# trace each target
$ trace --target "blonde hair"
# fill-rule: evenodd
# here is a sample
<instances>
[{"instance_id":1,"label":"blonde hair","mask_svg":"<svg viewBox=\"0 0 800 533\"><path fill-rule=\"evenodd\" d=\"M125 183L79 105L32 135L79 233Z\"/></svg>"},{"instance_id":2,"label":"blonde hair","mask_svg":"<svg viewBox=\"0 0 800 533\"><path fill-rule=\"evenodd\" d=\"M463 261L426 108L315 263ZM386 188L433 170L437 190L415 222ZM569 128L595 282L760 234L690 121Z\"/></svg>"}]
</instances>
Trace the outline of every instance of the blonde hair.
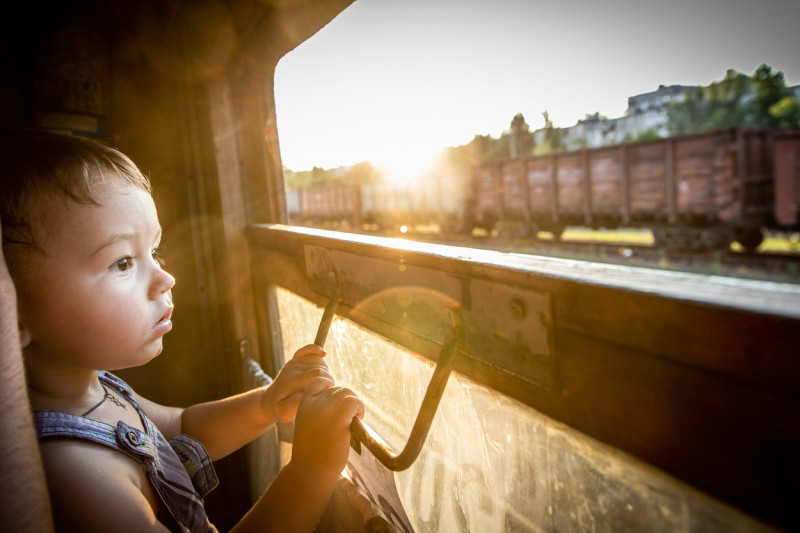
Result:
<instances>
[{"instance_id":1,"label":"blonde hair","mask_svg":"<svg viewBox=\"0 0 800 533\"><path fill-rule=\"evenodd\" d=\"M42 199L53 195L81 204L97 204L94 194L98 187L110 181L121 181L151 193L150 182L129 158L118 150L88 139L38 130L0 130L0 220L2 224L3 248L12 273L23 249L41 251L36 242L35 227L42 219L39 206Z\"/></svg>"}]
</instances>

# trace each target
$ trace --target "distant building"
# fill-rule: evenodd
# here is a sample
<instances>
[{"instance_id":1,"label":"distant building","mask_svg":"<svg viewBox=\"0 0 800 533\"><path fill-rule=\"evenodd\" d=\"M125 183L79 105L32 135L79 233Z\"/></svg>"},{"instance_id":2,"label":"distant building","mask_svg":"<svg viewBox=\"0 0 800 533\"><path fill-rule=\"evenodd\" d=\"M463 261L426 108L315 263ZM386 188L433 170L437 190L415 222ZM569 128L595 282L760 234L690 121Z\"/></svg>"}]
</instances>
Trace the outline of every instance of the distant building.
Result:
<instances>
[{"instance_id":1,"label":"distant building","mask_svg":"<svg viewBox=\"0 0 800 533\"><path fill-rule=\"evenodd\" d=\"M674 85L669 86L662 85L655 91L651 92L629 97L628 104L627 114L632 115L645 114L649 112L659 112L663 111L671 104L686 101L688 97L695 93L700 88L696 86Z\"/></svg>"},{"instance_id":2,"label":"distant building","mask_svg":"<svg viewBox=\"0 0 800 533\"><path fill-rule=\"evenodd\" d=\"M656 91L629 97L628 102L628 107L625 118L625 135L632 138L644 132L653 131L663 137L669 135L668 124L668 110L672 104L684 102L695 94L701 88L696 86L674 85L668 86L660 85Z\"/></svg>"},{"instance_id":3,"label":"distant building","mask_svg":"<svg viewBox=\"0 0 800 533\"><path fill-rule=\"evenodd\" d=\"M668 136L668 109L671 104L684 101L701 88L696 86L674 85L669 86L662 85L655 91L628 97L628 109L623 117L609 119L596 114L588 115L574 126L562 129L564 148L570 150L603 146L623 143L646 132L653 132L662 137ZM544 138L545 130L536 130L534 134L535 143L540 143Z\"/></svg>"},{"instance_id":4,"label":"distant building","mask_svg":"<svg viewBox=\"0 0 800 533\"><path fill-rule=\"evenodd\" d=\"M669 109L672 104L683 102L695 95L703 87L682 85L660 85L657 90L629 97L627 109L623 117L607 118L595 113L587 116L572 127L559 128L563 150L574 150L619 144L635 139L645 133L653 133L661 137L669 137ZM533 132L533 139L536 146L542 145L545 141L547 129L540 129ZM800 84L787 88L788 92L798 101L800 101ZM743 104L754 97L752 89L741 97Z\"/></svg>"},{"instance_id":5,"label":"distant building","mask_svg":"<svg viewBox=\"0 0 800 533\"><path fill-rule=\"evenodd\" d=\"M596 114L588 115L583 119L578 121L576 125L562 130L563 132L562 142L566 150L573 150L583 148L595 147L617 143L621 118L610 119Z\"/></svg>"}]
</instances>

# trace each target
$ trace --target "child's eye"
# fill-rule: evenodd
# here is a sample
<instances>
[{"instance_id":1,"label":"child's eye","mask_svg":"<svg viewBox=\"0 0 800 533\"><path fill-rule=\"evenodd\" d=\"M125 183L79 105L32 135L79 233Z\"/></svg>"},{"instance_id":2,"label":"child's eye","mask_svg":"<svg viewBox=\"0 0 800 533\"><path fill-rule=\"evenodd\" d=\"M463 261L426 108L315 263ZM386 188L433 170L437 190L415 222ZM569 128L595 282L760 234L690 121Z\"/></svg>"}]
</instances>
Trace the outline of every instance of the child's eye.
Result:
<instances>
[{"instance_id":1,"label":"child's eye","mask_svg":"<svg viewBox=\"0 0 800 533\"><path fill-rule=\"evenodd\" d=\"M132 257L128 256L115 261L109 268L115 270L122 272L128 271L129 269L133 267L134 262Z\"/></svg>"}]
</instances>

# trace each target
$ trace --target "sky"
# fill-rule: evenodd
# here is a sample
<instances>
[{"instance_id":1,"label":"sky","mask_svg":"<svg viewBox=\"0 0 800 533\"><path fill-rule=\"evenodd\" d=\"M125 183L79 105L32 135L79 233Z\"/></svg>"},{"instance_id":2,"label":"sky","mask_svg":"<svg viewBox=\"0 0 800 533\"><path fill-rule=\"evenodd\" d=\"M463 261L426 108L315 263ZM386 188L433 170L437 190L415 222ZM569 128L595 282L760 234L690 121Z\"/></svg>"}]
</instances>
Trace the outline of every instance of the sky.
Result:
<instances>
[{"instance_id":1,"label":"sky","mask_svg":"<svg viewBox=\"0 0 800 533\"><path fill-rule=\"evenodd\" d=\"M466 144L476 135L500 136L520 112L533 130L543 127L545 110L556 127L568 127L595 111L610 118L624 115L629 96L655 91L661 85L705 85L723 78L729 68L750 75L764 62L784 74L788 85L800 85L800 0L409 0L357 0L334 20L279 61L274 79L278 131L284 167L291 169L332 168L369 160L399 174L412 174L423 169L442 148Z\"/></svg>"}]
</instances>

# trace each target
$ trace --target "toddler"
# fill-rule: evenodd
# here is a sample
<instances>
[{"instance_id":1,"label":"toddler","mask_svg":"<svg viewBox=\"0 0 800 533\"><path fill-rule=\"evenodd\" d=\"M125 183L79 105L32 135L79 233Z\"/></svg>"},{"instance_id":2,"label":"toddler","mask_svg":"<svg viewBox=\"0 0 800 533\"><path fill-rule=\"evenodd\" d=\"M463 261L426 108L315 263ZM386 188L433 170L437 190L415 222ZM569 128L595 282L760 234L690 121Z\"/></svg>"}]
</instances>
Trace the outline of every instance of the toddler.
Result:
<instances>
[{"instance_id":1,"label":"toddler","mask_svg":"<svg viewBox=\"0 0 800 533\"><path fill-rule=\"evenodd\" d=\"M148 181L128 157L110 147L80 138L35 131L0 132L0 211L4 252L17 293L19 328L28 385L56 527L79 531L216 531L203 509L203 498L217 483L211 462L227 455L261 435L275 423L296 420L292 457L270 487L233 530L312 531L321 516L349 455L349 425L354 416L363 417L364 405L351 390L335 386L320 347L311 344L299 349L268 386L220 400L179 408L163 406L138 395L112 371L146 364L162 352L162 339L172 328L171 290L176 281L159 263L160 226Z\"/></svg>"}]
</instances>

